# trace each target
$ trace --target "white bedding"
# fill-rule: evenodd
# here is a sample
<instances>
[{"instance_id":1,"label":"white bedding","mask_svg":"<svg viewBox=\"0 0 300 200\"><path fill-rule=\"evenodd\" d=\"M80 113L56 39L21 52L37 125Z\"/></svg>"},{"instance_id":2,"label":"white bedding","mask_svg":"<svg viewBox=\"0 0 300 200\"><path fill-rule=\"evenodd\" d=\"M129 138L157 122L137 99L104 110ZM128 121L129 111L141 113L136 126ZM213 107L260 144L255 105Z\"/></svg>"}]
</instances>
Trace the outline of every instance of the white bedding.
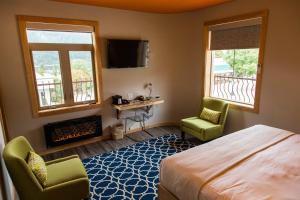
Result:
<instances>
[{"instance_id":1,"label":"white bedding","mask_svg":"<svg viewBox=\"0 0 300 200\"><path fill-rule=\"evenodd\" d=\"M255 200L264 199L281 199L300 200L300 136L291 132L262 125L256 125L256 126L236 132L213 141L174 155L166 158L161 162L160 177L160 183L168 190L180 199L185 200L237 199L246 200L251 199Z\"/></svg>"}]
</instances>

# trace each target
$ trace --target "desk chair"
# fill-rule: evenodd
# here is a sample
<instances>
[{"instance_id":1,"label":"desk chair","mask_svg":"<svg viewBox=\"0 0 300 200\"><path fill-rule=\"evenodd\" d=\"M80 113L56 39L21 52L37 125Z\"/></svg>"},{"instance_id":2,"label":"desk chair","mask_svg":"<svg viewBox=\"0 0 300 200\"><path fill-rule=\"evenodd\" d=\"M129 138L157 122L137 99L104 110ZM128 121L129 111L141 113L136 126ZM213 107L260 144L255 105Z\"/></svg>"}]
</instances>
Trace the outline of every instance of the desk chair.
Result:
<instances>
[{"instance_id":1,"label":"desk chair","mask_svg":"<svg viewBox=\"0 0 300 200\"><path fill-rule=\"evenodd\" d=\"M125 118L125 135L127 132L127 126L128 120L139 123L142 130L143 131L147 130L146 129L146 123L145 125L146 120L149 120L152 116L153 118L154 113L153 109L154 109L152 106L150 107L145 108L147 109L136 109L135 112L134 116L130 116Z\"/></svg>"}]
</instances>

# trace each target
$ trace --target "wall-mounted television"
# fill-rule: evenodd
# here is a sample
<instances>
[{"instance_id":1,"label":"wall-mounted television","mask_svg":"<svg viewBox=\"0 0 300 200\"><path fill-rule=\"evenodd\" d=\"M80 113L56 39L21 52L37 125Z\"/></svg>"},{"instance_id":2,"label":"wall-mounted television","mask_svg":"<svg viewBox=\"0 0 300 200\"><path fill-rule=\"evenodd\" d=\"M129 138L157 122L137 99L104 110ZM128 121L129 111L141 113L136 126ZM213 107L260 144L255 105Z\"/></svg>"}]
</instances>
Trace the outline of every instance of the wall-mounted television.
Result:
<instances>
[{"instance_id":1,"label":"wall-mounted television","mask_svg":"<svg viewBox=\"0 0 300 200\"><path fill-rule=\"evenodd\" d=\"M107 68L130 68L143 67L147 66L148 58L149 46L149 42L146 40L134 40L112 39L108 39L107 42Z\"/></svg>"}]
</instances>

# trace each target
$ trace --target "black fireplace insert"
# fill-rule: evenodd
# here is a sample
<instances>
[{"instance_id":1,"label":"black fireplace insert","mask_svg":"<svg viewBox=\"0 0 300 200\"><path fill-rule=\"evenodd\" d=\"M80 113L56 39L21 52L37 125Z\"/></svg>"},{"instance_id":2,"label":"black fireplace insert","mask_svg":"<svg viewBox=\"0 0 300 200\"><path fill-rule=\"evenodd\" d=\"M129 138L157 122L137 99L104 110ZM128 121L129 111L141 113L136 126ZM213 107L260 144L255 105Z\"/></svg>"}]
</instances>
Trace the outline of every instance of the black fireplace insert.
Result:
<instances>
[{"instance_id":1,"label":"black fireplace insert","mask_svg":"<svg viewBox=\"0 0 300 200\"><path fill-rule=\"evenodd\" d=\"M101 116L99 115L92 115L94 116L83 117L59 122L51 123L44 125L44 132L46 140L47 147L52 147L61 145L77 141L84 139L99 136L103 135L102 134L102 123Z\"/></svg>"}]
</instances>

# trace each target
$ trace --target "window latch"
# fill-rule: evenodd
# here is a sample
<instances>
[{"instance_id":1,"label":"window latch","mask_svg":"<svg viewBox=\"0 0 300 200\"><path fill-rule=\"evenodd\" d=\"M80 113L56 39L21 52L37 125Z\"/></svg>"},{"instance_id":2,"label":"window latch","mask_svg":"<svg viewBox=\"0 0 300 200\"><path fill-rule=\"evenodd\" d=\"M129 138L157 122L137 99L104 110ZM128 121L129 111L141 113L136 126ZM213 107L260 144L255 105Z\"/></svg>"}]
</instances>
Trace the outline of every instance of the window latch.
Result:
<instances>
[{"instance_id":1,"label":"window latch","mask_svg":"<svg viewBox=\"0 0 300 200\"><path fill-rule=\"evenodd\" d=\"M257 65L257 74L261 74L261 66L262 66L259 62Z\"/></svg>"}]
</instances>

